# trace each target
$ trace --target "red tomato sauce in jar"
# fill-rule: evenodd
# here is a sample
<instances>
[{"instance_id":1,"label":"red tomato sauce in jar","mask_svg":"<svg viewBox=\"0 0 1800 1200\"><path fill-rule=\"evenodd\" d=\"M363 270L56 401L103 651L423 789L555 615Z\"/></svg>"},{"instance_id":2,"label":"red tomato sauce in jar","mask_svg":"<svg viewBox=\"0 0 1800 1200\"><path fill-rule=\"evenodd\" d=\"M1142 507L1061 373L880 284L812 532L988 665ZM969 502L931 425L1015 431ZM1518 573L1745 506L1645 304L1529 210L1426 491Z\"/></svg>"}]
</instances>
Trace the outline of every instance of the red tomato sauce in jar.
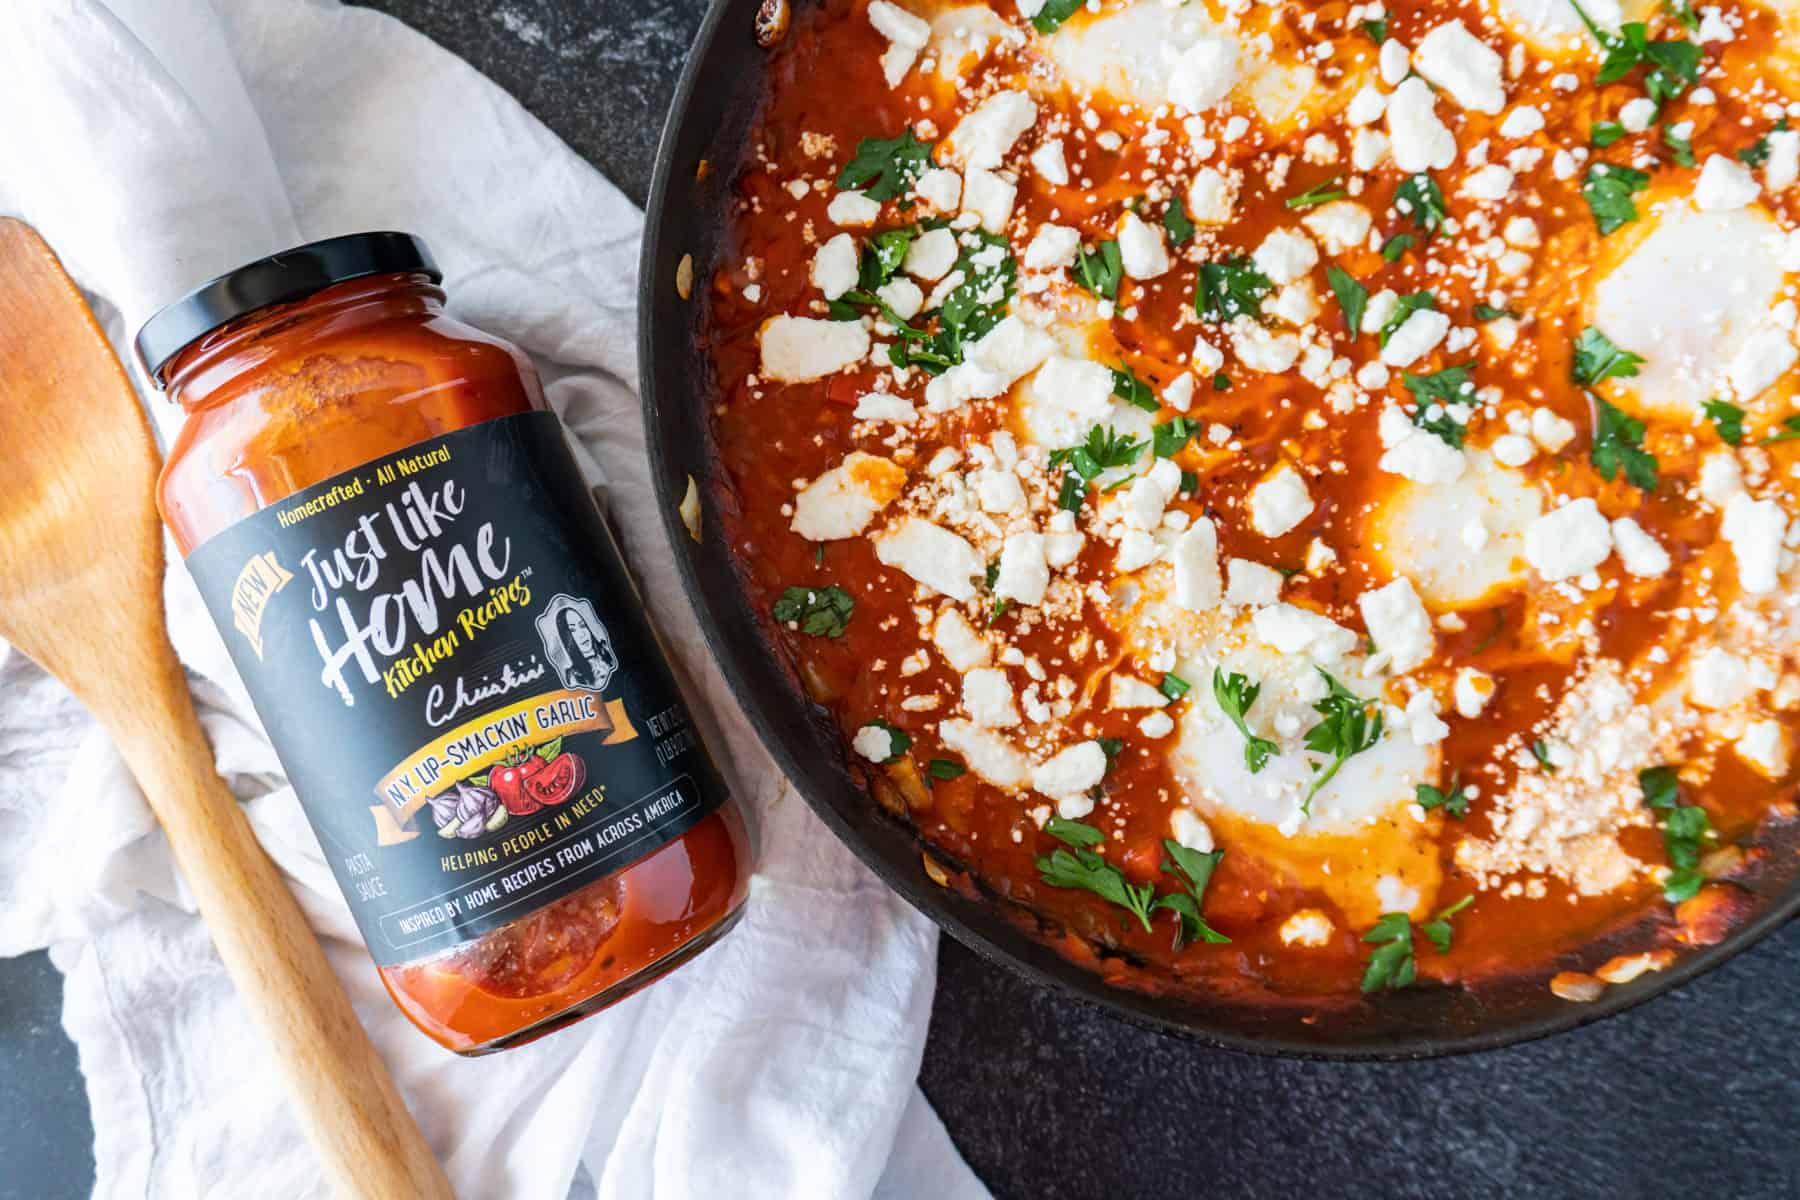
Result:
<instances>
[{"instance_id":1,"label":"red tomato sauce in jar","mask_svg":"<svg viewBox=\"0 0 1800 1200\"><path fill-rule=\"evenodd\" d=\"M707 947L733 925L746 897L752 857L745 822L694 732L628 576L522 351L446 316L438 274L423 246L402 234L368 234L313 244L235 271L156 315L138 339L148 371L189 414L162 473L158 506L208 600L397 1005L430 1038L468 1055L523 1043L619 1000Z\"/></svg>"}]
</instances>

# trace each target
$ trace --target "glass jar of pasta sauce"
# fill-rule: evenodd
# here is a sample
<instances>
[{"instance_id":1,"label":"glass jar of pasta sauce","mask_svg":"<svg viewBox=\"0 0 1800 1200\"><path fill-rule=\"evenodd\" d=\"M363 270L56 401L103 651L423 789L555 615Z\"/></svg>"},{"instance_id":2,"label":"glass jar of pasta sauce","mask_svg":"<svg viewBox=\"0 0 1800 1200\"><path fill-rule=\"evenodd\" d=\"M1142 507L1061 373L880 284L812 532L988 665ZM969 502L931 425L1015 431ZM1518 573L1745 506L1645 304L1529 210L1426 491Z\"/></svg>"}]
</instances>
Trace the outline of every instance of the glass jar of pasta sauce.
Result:
<instances>
[{"instance_id":1,"label":"glass jar of pasta sauce","mask_svg":"<svg viewBox=\"0 0 1800 1200\"><path fill-rule=\"evenodd\" d=\"M424 245L406 234L373 233L330 239L261 260L206 284L152 317L136 339L143 368L189 414L161 473L158 505L219 628L395 1002L421 1030L451 1050L474 1055L525 1042L615 1002L695 955L732 926L746 897L751 855L743 818L698 737L631 579L527 358L516 348L447 317L440 275Z\"/></svg>"}]
</instances>

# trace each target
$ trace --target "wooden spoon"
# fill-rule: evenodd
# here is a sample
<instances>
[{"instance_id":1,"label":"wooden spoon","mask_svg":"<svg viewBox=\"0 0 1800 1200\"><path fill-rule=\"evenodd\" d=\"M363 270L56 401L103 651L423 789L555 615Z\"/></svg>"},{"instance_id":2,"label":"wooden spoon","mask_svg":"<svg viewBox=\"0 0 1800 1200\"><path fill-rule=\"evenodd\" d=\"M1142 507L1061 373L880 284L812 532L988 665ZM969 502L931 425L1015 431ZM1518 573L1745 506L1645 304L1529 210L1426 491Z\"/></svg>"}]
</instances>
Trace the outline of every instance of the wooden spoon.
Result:
<instances>
[{"instance_id":1,"label":"wooden spoon","mask_svg":"<svg viewBox=\"0 0 1800 1200\"><path fill-rule=\"evenodd\" d=\"M136 393L78 291L34 229L0 218L0 510L0 636L59 678L108 730L149 800L242 1000L272 1052L332 1186L341 1196L400 1200L452 1198L452 1191L289 891L219 776L165 628L162 539L153 497L160 459Z\"/></svg>"}]
</instances>

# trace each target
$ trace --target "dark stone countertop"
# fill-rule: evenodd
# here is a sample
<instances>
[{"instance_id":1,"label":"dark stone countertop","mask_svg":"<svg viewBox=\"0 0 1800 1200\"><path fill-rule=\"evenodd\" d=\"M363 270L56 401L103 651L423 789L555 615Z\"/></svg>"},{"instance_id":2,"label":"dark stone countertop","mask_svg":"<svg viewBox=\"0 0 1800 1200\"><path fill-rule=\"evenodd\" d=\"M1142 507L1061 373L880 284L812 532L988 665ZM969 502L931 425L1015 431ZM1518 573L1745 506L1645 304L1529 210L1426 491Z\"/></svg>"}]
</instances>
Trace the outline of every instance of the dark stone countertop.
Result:
<instances>
[{"instance_id":1,"label":"dark stone countertop","mask_svg":"<svg viewBox=\"0 0 1800 1200\"><path fill-rule=\"evenodd\" d=\"M1334 1195L1453 1198L1505 1195L1794 1197L1800 1156L1791 1121L1800 1101L1800 924L1794 924L1697 983L1624 1015L1544 1042L1466 1058L1412 1064L1346 1065L1266 1060L1215 1052L1130 1027L1029 985L946 939L941 952L939 992L921 1081L966 1157L1001 1198ZM704 5L698 0L373 0L467 59L504 86L640 203L647 190L653 147L680 63ZM73 1051L60 1032L60 982L43 954L0 963L0 1198L55 1200L84 1196L91 1185L91 1133Z\"/></svg>"}]
</instances>

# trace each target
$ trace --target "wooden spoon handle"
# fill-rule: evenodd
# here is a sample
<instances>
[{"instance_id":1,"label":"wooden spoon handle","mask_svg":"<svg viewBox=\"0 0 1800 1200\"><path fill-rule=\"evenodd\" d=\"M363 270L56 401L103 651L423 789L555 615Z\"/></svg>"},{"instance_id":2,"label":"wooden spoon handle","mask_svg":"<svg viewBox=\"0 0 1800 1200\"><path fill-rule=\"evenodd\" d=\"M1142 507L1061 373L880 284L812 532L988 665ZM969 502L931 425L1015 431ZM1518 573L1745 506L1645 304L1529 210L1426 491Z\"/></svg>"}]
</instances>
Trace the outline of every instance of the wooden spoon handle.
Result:
<instances>
[{"instance_id":1,"label":"wooden spoon handle","mask_svg":"<svg viewBox=\"0 0 1800 1200\"><path fill-rule=\"evenodd\" d=\"M151 802L239 996L266 1041L331 1184L338 1196L379 1200L455 1200L450 1185L406 1107L285 882L256 839L238 803L216 773L212 755L182 679L174 679L136 729L115 729L122 751Z\"/></svg>"}]
</instances>

